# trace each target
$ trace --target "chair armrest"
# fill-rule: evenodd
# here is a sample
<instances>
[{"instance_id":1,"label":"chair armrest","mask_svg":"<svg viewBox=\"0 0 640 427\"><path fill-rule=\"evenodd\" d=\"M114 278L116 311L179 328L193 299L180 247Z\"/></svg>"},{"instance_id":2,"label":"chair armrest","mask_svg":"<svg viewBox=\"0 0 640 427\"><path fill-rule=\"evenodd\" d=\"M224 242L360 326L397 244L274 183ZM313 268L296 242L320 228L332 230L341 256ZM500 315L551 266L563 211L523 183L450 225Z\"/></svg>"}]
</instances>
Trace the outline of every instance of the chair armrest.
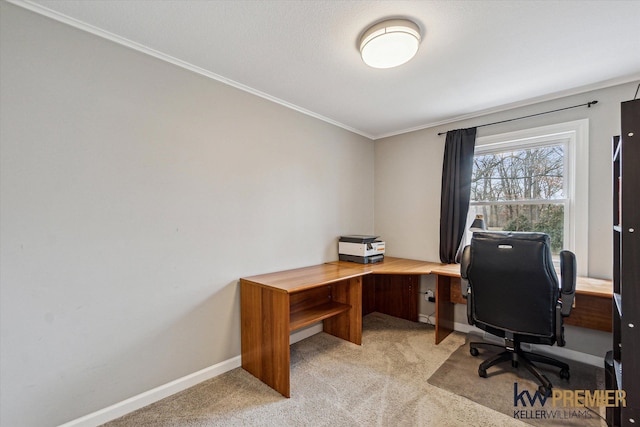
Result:
<instances>
[{"instance_id":1,"label":"chair armrest","mask_svg":"<svg viewBox=\"0 0 640 427\"><path fill-rule=\"evenodd\" d=\"M563 305L559 300L556 306L555 314L556 322L556 331L555 329L556 342L559 347L565 346L566 342L564 335L564 330L562 309Z\"/></svg>"},{"instance_id":2,"label":"chair armrest","mask_svg":"<svg viewBox=\"0 0 640 427\"><path fill-rule=\"evenodd\" d=\"M461 258L460 268L461 278L460 285L461 283L461 293L463 298L466 299L468 298L468 286L469 288L468 280L468 276L467 272L470 262L470 246L466 246L463 250Z\"/></svg>"},{"instance_id":3,"label":"chair armrest","mask_svg":"<svg viewBox=\"0 0 640 427\"><path fill-rule=\"evenodd\" d=\"M461 258L460 270L461 276L461 293L464 299L467 299L467 316L468 324L473 325L472 312L472 292L468 280L468 269L470 264L471 248L469 245L464 248Z\"/></svg>"},{"instance_id":4,"label":"chair armrest","mask_svg":"<svg viewBox=\"0 0 640 427\"><path fill-rule=\"evenodd\" d=\"M460 262L460 270L461 278L467 280L468 278L468 269L470 264L471 248L468 244L463 250Z\"/></svg>"},{"instance_id":5,"label":"chair armrest","mask_svg":"<svg viewBox=\"0 0 640 427\"><path fill-rule=\"evenodd\" d=\"M576 287L576 259L574 253L564 250L560 252L561 287L562 312L562 316L565 317L569 316L573 305Z\"/></svg>"}]
</instances>

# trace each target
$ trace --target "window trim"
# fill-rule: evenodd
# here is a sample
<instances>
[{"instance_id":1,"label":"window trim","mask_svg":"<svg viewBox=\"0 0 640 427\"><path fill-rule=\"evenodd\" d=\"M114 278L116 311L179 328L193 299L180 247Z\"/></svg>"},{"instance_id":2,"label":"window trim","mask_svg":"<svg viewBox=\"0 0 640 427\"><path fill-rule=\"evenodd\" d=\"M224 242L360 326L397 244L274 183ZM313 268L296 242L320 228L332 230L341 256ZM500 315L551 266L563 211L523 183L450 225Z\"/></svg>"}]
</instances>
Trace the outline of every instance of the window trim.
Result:
<instances>
[{"instance_id":1,"label":"window trim","mask_svg":"<svg viewBox=\"0 0 640 427\"><path fill-rule=\"evenodd\" d=\"M588 276L588 241L589 205L588 201L589 193L589 122L587 118L573 121L510 132L500 134L478 137L476 141L476 147L474 155L479 154L513 149L556 144L560 141L565 144L566 152L564 157L566 194L565 224L570 224L565 230L564 242L565 249L571 250L576 255L577 263L577 274L584 276Z\"/></svg>"}]
</instances>

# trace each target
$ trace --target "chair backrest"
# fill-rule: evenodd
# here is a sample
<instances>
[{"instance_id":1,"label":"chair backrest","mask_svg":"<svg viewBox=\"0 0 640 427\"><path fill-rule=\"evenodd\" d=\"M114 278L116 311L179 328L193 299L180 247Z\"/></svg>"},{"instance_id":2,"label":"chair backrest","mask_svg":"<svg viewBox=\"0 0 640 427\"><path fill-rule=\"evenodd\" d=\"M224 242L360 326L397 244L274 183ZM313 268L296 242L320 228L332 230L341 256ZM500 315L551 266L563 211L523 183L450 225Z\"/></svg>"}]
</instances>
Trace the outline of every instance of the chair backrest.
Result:
<instances>
[{"instance_id":1,"label":"chair backrest","mask_svg":"<svg viewBox=\"0 0 640 427\"><path fill-rule=\"evenodd\" d=\"M506 232L475 232L471 240L469 264L467 268L467 275L472 292L471 305L471 314L473 323L486 330L494 329L510 332L524 337L522 341L536 342L535 337L553 341L555 337L555 309L559 294L559 282L553 265L549 235L541 233Z\"/></svg>"}]
</instances>

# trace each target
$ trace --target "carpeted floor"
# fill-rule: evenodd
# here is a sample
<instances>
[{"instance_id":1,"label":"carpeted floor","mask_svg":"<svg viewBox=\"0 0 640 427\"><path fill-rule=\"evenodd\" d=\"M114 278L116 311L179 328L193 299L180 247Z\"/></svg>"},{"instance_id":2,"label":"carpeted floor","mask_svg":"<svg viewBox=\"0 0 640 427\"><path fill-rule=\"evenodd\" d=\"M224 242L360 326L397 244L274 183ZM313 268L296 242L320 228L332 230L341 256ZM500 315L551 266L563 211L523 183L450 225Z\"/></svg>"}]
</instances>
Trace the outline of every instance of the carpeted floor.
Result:
<instances>
[{"instance_id":1,"label":"carpeted floor","mask_svg":"<svg viewBox=\"0 0 640 427\"><path fill-rule=\"evenodd\" d=\"M539 426L577 426L592 427L607 426L601 418L605 416L604 410L595 407L596 414L583 407L570 405L557 399L555 407L551 398L543 402L535 396L538 386L534 376L524 368L513 368L510 363L502 363L487 370L488 378L481 378L477 375L479 363L500 352L480 349L480 355L476 357L470 356L468 341L457 349L447 360L429 379L429 383L513 417L518 416L529 424ZM555 390L604 390L604 369L572 361L564 360L569 364L571 375L569 380L560 379L558 375L559 369L540 364L536 364L553 384Z\"/></svg>"},{"instance_id":2,"label":"carpeted floor","mask_svg":"<svg viewBox=\"0 0 640 427\"><path fill-rule=\"evenodd\" d=\"M454 333L436 347L433 326L415 323L373 312L363 319L363 346L358 346L324 333L317 334L291 346L291 399L286 399L242 369L235 369L106 424L109 427L132 426L188 427L213 426L459 426L527 426L522 421L429 383L429 379L465 341L464 334ZM494 378L482 379L477 377L482 388ZM477 359L469 357L471 364L477 367Z\"/></svg>"}]
</instances>

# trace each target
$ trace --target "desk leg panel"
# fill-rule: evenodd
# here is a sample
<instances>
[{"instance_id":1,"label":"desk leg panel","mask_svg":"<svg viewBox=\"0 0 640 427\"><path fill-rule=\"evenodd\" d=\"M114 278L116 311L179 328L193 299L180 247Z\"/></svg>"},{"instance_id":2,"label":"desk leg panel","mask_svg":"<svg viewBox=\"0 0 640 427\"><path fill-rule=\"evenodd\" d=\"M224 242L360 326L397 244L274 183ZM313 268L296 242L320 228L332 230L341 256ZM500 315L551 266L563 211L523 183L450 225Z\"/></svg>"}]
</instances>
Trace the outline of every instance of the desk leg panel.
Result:
<instances>
[{"instance_id":1,"label":"desk leg panel","mask_svg":"<svg viewBox=\"0 0 640 427\"><path fill-rule=\"evenodd\" d=\"M362 341L362 277L356 277L332 284L332 299L337 302L350 305L351 307L348 311L323 321L323 330L325 332L356 344L361 345Z\"/></svg>"},{"instance_id":2,"label":"desk leg panel","mask_svg":"<svg viewBox=\"0 0 640 427\"><path fill-rule=\"evenodd\" d=\"M455 280L451 277L442 275L436 275L436 314L435 337L435 343L438 344L453 331L454 317L454 308L455 304L451 301L451 290L452 282L457 282L459 286L459 279Z\"/></svg>"},{"instance_id":3,"label":"desk leg panel","mask_svg":"<svg viewBox=\"0 0 640 427\"><path fill-rule=\"evenodd\" d=\"M290 397L290 362L289 339L289 295L282 292L275 291L248 283L241 282L241 329L242 367L256 377L286 397Z\"/></svg>"}]
</instances>

